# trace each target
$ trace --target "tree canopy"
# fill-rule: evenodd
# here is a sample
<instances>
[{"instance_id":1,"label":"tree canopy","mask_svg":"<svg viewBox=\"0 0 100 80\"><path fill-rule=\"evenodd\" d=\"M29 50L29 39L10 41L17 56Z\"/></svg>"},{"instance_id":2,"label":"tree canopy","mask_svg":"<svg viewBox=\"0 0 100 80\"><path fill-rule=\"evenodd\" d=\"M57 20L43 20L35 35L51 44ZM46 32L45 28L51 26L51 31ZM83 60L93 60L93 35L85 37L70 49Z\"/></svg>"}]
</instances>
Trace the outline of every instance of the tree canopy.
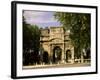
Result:
<instances>
[{"instance_id":1,"label":"tree canopy","mask_svg":"<svg viewBox=\"0 0 100 80\"><path fill-rule=\"evenodd\" d=\"M82 49L84 48L85 49L89 47L90 47L91 39L91 34L90 19L90 14L85 14L87 13L83 14L85 13L70 13L60 12L56 12L55 15L54 15L57 20L60 21L60 22L64 27L65 32L66 30L70 30L70 35L69 36L71 40L71 41L75 48L78 52L80 54Z\"/></svg>"},{"instance_id":2,"label":"tree canopy","mask_svg":"<svg viewBox=\"0 0 100 80\"><path fill-rule=\"evenodd\" d=\"M40 30L38 26L36 25L31 25L26 23L24 19L24 16L23 18L23 59L24 65L31 63L37 63L35 62L39 60L37 60L38 58L40 44Z\"/></svg>"},{"instance_id":3,"label":"tree canopy","mask_svg":"<svg viewBox=\"0 0 100 80\"><path fill-rule=\"evenodd\" d=\"M40 42L40 31L38 27L39 26L27 24L24 22L23 25L23 44L24 42L23 47L25 49L32 49L37 51L40 43L39 40Z\"/></svg>"}]
</instances>

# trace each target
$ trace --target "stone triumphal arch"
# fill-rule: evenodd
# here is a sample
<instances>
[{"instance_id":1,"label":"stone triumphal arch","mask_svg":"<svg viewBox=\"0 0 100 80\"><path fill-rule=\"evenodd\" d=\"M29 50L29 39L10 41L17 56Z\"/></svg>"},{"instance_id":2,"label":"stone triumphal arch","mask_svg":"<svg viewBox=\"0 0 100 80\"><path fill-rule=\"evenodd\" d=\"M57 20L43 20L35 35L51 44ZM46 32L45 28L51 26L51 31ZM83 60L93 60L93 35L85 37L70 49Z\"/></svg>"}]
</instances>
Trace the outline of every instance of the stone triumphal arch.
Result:
<instances>
[{"instance_id":1,"label":"stone triumphal arch","mask_svg":"<svg viewBox=\"0 0 100 80\"><path fill-rule=\"evenodd\" d=\"M42 54L45 50L47 52L48 56L49 59L48 59L50 63L73 63L74 61L74 47L71 43L69 36L69 32L68 31L64 31L63 27L51 27L49 28L41 29L41 35L40 40L41 50Z\"/></svg>"}]
</instances>

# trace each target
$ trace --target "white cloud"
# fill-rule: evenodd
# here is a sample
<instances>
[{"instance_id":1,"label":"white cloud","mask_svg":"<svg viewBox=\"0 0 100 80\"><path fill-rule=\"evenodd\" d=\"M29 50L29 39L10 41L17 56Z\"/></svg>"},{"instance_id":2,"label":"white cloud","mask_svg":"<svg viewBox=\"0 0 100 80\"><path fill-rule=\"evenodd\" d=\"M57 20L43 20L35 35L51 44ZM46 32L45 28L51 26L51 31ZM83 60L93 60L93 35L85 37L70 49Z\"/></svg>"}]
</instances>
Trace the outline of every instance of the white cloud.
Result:
<instances>
[{"instance_id":1,"label":"white cloud","mask_svg":"<svg viewBox=\"0 0 100 80\"><path fill-rule=\"evenodd\" d=\"M54 18L51 12L51 15L50 12L43 12L37 11L39 12L33 11L24 11L24 16L27 22L28 23L32 24L45 23L57 22Z\"/></svg>"}]
</instances>

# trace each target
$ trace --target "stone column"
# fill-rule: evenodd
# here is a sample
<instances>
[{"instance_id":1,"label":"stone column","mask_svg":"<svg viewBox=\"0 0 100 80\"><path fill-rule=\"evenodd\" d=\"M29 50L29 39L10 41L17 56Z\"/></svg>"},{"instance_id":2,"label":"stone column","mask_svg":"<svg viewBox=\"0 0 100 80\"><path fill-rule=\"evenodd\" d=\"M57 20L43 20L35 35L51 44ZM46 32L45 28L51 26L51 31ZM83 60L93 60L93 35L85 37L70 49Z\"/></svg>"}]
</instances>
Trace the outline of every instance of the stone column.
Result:
<instances>
[{"instance_id":1,"label":"stone column","mask_svg":"<svg viewBox=\"0 0 100 80\"><path fill-rule=\"evenodd\" d=\"M72 59L71 62L73 65L74 61L74 47L72 47L71 50L71 55Z\"/></svg>"},{"instance_id":2,"label":"stone column","mask_svg":"<svg viewBox=\"0 0 100 80\"><path fill-rule=\"evenodd\" d=\"M63 61L60 62L64 63L65 62L64 59L65 61L64 49L64 42L62 45L62 56L61 60Z\"/></svg>"},{"instance_id":3,"label":"stone column","mask_svg":"<svg viewBox=\"0 0 100 80\"><path fill-rule=\"evenodd\" d=\"M52 50L52 44L50 44L50 64L52 64L52 60L53 50L52 52L53 48Z\"/></svg>"},{"instance_id":4,"label":"stone column","mask_svg":"<svg viewBox=\"0 0 100 80\"><path fill-rule=\"evenodd\" d=\"M86 55L85 49L83 49L81 53L81 63L84 63L84 56L83 58L84 52Z\"/></svg>"},{"instance_id":5,"label":"stone column","mask_svg":"<svg viewBox=\"0 0 100 80\"><path fill-rule=\"evenodd\" d=\"M84 63L83 54L81 51L81 63Z\"/></svg>"}]
</instances>

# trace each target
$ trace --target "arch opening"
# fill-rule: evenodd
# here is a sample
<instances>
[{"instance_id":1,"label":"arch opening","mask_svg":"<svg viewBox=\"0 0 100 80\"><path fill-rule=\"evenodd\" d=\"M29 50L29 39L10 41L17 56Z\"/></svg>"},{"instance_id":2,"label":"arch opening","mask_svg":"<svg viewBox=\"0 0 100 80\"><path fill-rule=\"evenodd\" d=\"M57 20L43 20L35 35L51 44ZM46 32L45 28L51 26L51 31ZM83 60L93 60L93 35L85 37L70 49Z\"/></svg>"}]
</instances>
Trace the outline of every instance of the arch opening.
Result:
<instances>
[{"instance_id":1,"label":"arch opening","mask_svg":"<svg viewBox=\"0 0 100 80\"><path fill-rule=\"evenodd\" d=\"M59 63L61 60L62 50L59 46L55 46L53 50L53 63Z\"/></svg>"},{"instance_id":2,"label":"arch opening","mask_svg":"<svg viewBox=\"0 0 100 80\"><path fill-rule=\"evenodd\" d=\"M67 50L66 51L66 55L65 53L66 58L66 62L69 63L70 61L68 60L71 60L71 50L69 49Z\"/></svg>"},{"instance_id":3,"label":"arch opening","mask_svg":"<svg viewBox=\"0 0 100 80\"><path fill-rule=\"evenodd\" d=\"M49 62L49 56L47 51L44 51L43 56L43 62L46 64L50 63Z\"/></svg>"}]
</instances>

